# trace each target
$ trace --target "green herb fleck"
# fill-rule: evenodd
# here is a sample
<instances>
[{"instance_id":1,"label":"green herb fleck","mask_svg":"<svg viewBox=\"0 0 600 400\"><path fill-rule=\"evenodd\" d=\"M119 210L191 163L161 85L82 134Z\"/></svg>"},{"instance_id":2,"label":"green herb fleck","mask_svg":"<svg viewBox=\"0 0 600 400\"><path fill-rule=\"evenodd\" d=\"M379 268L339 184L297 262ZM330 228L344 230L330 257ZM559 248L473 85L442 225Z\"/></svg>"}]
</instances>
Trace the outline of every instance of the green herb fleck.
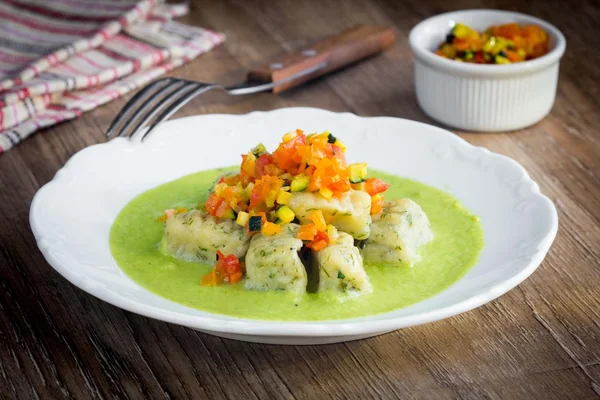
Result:
<instances>
[{"instance_id":1,"label":"green herb fleck","mask_svg":"<svg viewBox=\"0 0 600 400\"><path fill-rule=\"evenodd\" d=\"M343 271L338 271L337 278L340 279L345 279L345 275L341 272Z\"/></svg>"}]
</instances>

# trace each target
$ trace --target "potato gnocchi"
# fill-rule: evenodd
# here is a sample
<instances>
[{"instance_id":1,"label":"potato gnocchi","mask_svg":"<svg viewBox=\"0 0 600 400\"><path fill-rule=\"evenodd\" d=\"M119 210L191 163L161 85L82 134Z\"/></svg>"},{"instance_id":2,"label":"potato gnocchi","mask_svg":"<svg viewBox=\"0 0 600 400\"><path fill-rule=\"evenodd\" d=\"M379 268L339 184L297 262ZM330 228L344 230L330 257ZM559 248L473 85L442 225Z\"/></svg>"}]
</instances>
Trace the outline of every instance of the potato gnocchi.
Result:
<instances>
[{"instance_id":1,"label":"potato gnocchi","mask_svg":"<svg viewBox=\"0 0 600 400\"><path fill-rule=\"evenodd\" d=\"M304 243L295 237L299 228L298 224L288 224L283 227L281 232L273 236L266 236L259 233L253 236L246 257L246 279L245 288L251 290L278 290L290 292L297 296L304 294L307 286L307 272L298 254Z\"/></svg>"},{"instance_id":2,"label":"potato gnocchi","mask_svg":"<svg viewBox=\"0 0 600 400\"><path fill-rule=\"evenodd\" d=\"M199 210L192 211L175 215L166 220L160 248L163 253L186 261L202 263L209 265L215 265L218 250L225 254L232 254L239 258L243 257L248 249L250 238L245 234L244 229L231 220L218 219Z\"/></svg>"},{"instance_id":3,"label":"potato gnocchi","mask_svg":"<svg viewBox=\"0 0 600 400\"><path fill-rule=\"evenodd\" d=\"M354 246L354 239L349 235L342 232L335 243L316 253L316 261L318 266L319 276L318 292L333 290L340 293L368 293L372 291L372 287L369 278L364 269L362 257L358 248Z\"/></svg>"},{"instance_id":4,"label":"potato gnocchi","mask_svg":"<svg viewBox=\"0 0 600 400\"><path fill-rule=\"evenodd\" d=\"M366 263L384 265L397 265L406 264L411 265L418 260L418 248L433 239L433 233L428 219L425 213L419 205L410 199L401 199L386 204L380 214L376 215L372 224L371 234L364 244L362 253Z\"/></svg>"}]
</instances>

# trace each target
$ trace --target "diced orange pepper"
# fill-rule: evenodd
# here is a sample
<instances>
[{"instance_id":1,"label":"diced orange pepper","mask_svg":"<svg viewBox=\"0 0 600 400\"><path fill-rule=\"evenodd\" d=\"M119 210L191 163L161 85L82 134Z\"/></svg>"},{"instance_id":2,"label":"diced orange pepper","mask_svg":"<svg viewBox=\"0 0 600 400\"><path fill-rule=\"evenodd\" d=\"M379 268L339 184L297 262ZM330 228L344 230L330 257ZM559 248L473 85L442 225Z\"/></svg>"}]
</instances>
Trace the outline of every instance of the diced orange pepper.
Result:
<instances>
[{"instance_id":1,"label":"diced orange pepper","mask_svg":"<svg viewBox=\"0 0 600 400\"><path fill-rule=\"evenodd\" d=\"M242 279L242 272L237 272L230 275L229 279L229 283L232 284L234 284L238 282Z\"/></svg>"},{"instance_id":2,"label":"diced orange pepper","mask_svg":"<svg viewBox=\"0 0 600 400\"><path fill-rule=\"evenodd\" d=\"M463 51L469 49L471 45L469 41L465 39L460 39L456 38L453 40L453 44L457 51Z\"/></svg>"},{"instance_id":3,"label":"diced orange pepper","mask_svg":"<svg viewBox=\"0 0 600 400\"><path fill-rule=\"evenodd\" d=\"M371 195L372 196L385 191L389 188L390 185L378 178L368 178L365 183L365 191Z\"/></svg>"},{"instance_id":4,"label":"diced orange pepper","mask_svg":"<svg viewBox=\"0 0 600 400\"><path fill-rule=\"evenodd\" d=\"M272 236L281 232L282 228L281 225L276 224L271 222L265 222L262 227L261 232L263 234L267 236Z\"/></svg>"},{"instance_id":5,"label":"diced orange pepper","mask_svg":"<svg viewBox=\"0 0 600 400\"><path fill-rule=\"evenodd\" d=\"M311 241L314 239L318 232L316 225L313 223L308 223L310 224L301 225L301 226L297 234L297 238L301 240L304 240Z\"/></svg>"},{"instance_id":6,"label":"diced orange pepper","mask_svg":"<svg viewBox=\"0 0 600 400\"><path fill-rule=\"evenodd\" d=\"M318 240L310 243L306 246L317 252L323 249L328 246L328 243L326 241L322 240Z\"/></svg>"},{"instance_id":7,"label":"diced orange pepper","mask_svg":"<svg viewBox=\"0 0 600 400\"><path fill-rule=\"evenodd\" d=\"M202 277L201 281L201 285L204 286L214 286L218 284L218 282L216 274L214 270L207 274Z\"/></svg>"},{"instance_id":8,"label":"diced orange pepper","mask_svg":"<svg viewBox=\"0 0 600 400\"><path fill-rule=\"evenodd\" d=\"M370 214L373 215L381 213L381 212L383 208L384 201L384 197L381 193L371 197L371 207Z\"/></svg>"},{"instance_id":9,"label":"diced orange pepper","mask_svg":"<svg viewBox=\"0 0 600 400\"><path fill-rule=\"evenodd\" d=\"M314 224L316 226L317 230L318 231L322 232L326 231L327 227L327 224L324 218L323 214L321 210L315 210L310 213L309 218Z\"/></svg>"},{"instance_id":10,"label":"diced orange pepper","mask_svg":"<svg viewBox=\"0 0 600 400\"><path fill-rule=\"evenodd\" d=\"M522 61L521 57L519 56L517 52L509 50L505 50L508 59L512 62L517 62Z\"/></svg>"}]
</instances>

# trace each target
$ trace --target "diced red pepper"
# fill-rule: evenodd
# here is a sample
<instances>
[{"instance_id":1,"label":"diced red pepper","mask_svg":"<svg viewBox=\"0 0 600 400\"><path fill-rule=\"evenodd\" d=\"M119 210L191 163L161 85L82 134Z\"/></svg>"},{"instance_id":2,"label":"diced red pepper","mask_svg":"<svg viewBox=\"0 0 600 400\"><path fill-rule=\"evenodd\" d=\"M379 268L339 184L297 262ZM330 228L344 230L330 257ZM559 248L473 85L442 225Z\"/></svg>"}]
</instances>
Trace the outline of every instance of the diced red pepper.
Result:
<instances>
[{"instance_id":1,"label":"diced red pepper","mask_svg":"<svg viewBox=\"0 0 600 400\"><path fill-rule=\"evenodd\" d=\"M265 166L272 163L272 157L270 154L266 153L262 155L256 160L256 163L254 173L254 177L258 179L265 175Z\"/></svg>"},{"instance_id":2,"label":"diced red pepper","mask_svg":"<svg viewBox=\"0 0 600 400\"><path fill-rule=\"evenodd\" d=\"M223 283L235 284L241 280L243 274L241 265L238 258L233 254L225 256L219 251L217 251L217 262L213 268L214 269L203 277L201 283L204 286L214 286Z\"/></svg>"},{"instance_id":3,"label":"diced red pepper","mask_svg":"<svg viewBox=\"0 0 600 400\"><path fill-rule=\"evenodd\" d=\"M328 246L329 242L329 237L327 233L325 232L318 232L310 243L306 245L309 249L310 248L315 251L319 251Z\"/></svg>"},{"instance_id":4,"label":"diced red pepper","mask_svg":"<svg viewBox=\"0 0 600 400\"><path fill-rule=\"evenodd\" d=\"M206 209L209 214L215 216L218 208L224 201L223 199L218 196L214 193L213 193L211 194L210 194L205 204Z\"/></svg>"}]
</instances>

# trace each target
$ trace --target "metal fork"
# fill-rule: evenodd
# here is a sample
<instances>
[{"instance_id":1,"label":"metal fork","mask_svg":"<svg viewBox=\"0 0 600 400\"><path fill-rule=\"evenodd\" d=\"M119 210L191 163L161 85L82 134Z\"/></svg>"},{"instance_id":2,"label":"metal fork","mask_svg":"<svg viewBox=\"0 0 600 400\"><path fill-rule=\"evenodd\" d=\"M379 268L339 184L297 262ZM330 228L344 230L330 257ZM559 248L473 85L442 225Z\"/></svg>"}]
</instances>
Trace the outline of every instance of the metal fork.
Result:
<instances>
[{"instance_id":1,"label":"metal fork","mask_svg":"<svg viewBox=\"0 0 600 400\"><path fill-rule=\"evenodd\" d=\"M149 127L144 133L141 142L161 123L170 117L193 98L213 89L219 89L230 95L246 95L271 90L278 86L309 75L325 68L328 64L324 62L276 82L255 82L249 81L230 86L200 82L168 77L159 79L146 86L131 98L119 112L106 132L108 138L117 133L117 137L132 136L148 123L150 123ZM155 103L151 100L161 96L163 97ZM121 124L126 118L126 122Z\"/></svg>"},{"instance_id":2,"label":"metal fork","mask_svg":"<svg viewBox=\"0 0 600 400\"><path fill-rule=\"evenodd\" d=\"M391 28L371 25L358 25L339 34L325 39L311 47L285 56L277 62L270 63L263 67L250 71L247 81L231 86L173 78L161 78L148 85L132 97L118 113L106 133L108 139L115 134L119 137L127 136L131 138L147 124L148 128L143 134L141 142L161 123L166 120L193 98L212 89L219 89L231 95L245 95L270 90L277 93L300 84L378 53L390 47L395 42L395 34Z\"/></svg>"}]
</instances>

